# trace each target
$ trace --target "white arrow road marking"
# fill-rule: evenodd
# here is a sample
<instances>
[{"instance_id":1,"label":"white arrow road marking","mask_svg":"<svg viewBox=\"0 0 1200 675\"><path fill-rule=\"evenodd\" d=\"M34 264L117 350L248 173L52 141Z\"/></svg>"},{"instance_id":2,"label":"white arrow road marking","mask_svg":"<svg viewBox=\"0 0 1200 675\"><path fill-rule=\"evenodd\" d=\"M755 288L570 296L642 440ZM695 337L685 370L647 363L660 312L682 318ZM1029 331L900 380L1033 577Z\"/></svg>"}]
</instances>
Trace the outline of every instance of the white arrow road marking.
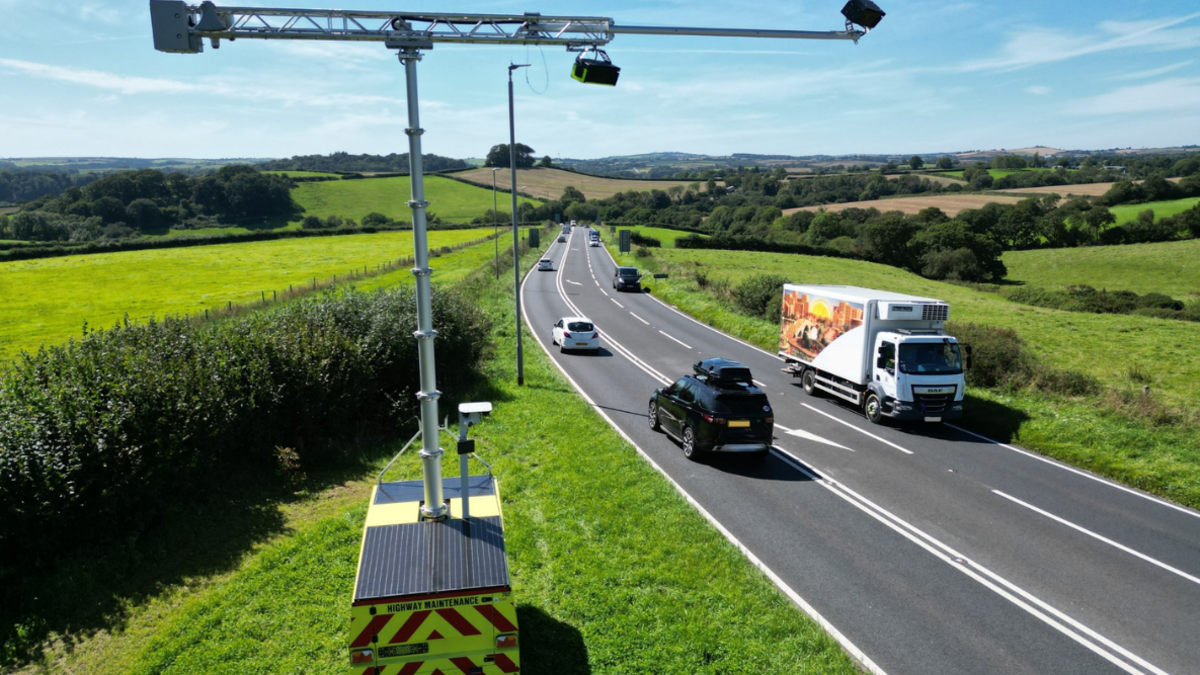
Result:
<instances>
[{"instance_id":1,"label":"white arrow road marking","mask_svg":"<svg viewBox=\"0 0 1200 675\"><path fill-rule=\"evenodd\" d=\"M852 449L804 430L800 429L785 432L789 435L798 437L839 448L854 452L854 450Z\"/></svg>"}]
</instances>

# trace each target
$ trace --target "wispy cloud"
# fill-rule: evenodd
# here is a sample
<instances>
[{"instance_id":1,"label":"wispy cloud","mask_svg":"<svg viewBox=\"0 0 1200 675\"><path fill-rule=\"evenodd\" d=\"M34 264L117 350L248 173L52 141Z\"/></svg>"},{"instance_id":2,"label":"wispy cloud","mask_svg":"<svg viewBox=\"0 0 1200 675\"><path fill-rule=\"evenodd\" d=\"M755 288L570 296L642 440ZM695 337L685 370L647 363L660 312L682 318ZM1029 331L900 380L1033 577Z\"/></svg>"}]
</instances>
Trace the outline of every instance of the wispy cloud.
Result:
<instances>
[{"instance_id":1,"label":"wispy cloud","mask_svg":"<svg viewBox=\"0 0 1200 675\"><path fill-rule=\"evenodd\" d=\"M167 79L119 75L102 71L72 68L19 60L0 58L0 68L43 79L48 79L87 86L124 95L169 94L204 94L256 101L269 101L291 105L307 105L319 107L370 104L392 104L403 105L403 99L376 96L315 91L311 88L299 89L292 87L268 88L263 86L260 78L248 77L241 83L234 77L226 76L219 82L183 82Z\"/></svg>"},{"instance_id":2,"label":"wispy cloud","mask_svg":"<svg viewBox=\"0 0 1200 675\"><path fill-rule=\"evenodd\" d=\"M1042 96L1047 95L1051 93L1051 88L1046 86L1035 85L1027 87L1025 91L1030 94Z\"/></svg>"},{"instance_id":3,"label":"wispy cloud","mask_svg":"<svg viewBox=\"0 0 1200 675\"><path fill-rule=\"evenodd\" d=\"M1109 93L1077 101L1068 106L1068 111L1079 114L1098 115L1184 111L1200 109L1200 78L1172 78L1153 83L1120 88Z\"/></svg>"},{"instance_id":4,"label":"wispy cloud","mask_svg":"<svg viewBox=\"0 0 1200 675\"><path fill-rule=\"evenodd\" d=\"M1074 35L1056 30L1041 28L1026 29L1011 37L999 56L967 62L956 68L961 72L994 71L1012 71L1044 64L1054 63L1087 55L1122 49L1140 48L1154 50L1174 50L1200 47L1200 27L1174 28L1200 17L1199 12L1182 17L1155 21L1125 22L1103 22L1098 27L1098 32L1090 35Z\"/></svg>"},{"instance_id":5,"label":"wispy cloud","mask_svg":"<svg viewBox=\"0 0 1200 675\"><path fill-rule=\"evenodd\" d=\"M1193 64L1194 60L1190 60L1178 63L1154 69L1114 76L1110 79L1117 81L1143 79L1147 79L1170 73Z\"/></svg>"}]
</instances>

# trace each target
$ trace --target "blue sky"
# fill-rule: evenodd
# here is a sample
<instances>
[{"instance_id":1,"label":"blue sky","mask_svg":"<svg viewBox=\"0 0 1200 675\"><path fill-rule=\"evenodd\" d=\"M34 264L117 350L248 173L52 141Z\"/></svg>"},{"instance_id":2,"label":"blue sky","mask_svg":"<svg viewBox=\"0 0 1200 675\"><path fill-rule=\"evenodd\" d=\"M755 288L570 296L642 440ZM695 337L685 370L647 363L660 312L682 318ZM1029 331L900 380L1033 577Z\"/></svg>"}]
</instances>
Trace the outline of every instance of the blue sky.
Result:
<instances>
[{"instance_id":1,"label":"blue sky","mask_svg":"<svg viewBox=\"0 0 1200 675\"><path fill-rule=\"evenodd\" d=\"M583 158L661 151L792 154L911 153L1046 146L1075 150L1200 144L1200 4L1192 0L989 1L879 0L888 17L860 43L618 35L607 50L623 73L617 88L582 85L567 77L573 55L553 48L438 45L419 66L424 151L455 157L481 157L494 143L507 142L506 67L510 61L534 64L516 76L517 139L544 155ZM148 0L0 0L0 157L71 156L196 157L275 157L339 151L387 154L407 150L403 72L394 55L378 44L243 40L197 55L163 54L152 49ZM498 13L584 14L610 17L621 24L840 30L842 0L742 1L677 0L576 3L540 0L437 1L433 0L289 0L280 3L240 1L238 5Z\"/></svg>"}]
</instances>

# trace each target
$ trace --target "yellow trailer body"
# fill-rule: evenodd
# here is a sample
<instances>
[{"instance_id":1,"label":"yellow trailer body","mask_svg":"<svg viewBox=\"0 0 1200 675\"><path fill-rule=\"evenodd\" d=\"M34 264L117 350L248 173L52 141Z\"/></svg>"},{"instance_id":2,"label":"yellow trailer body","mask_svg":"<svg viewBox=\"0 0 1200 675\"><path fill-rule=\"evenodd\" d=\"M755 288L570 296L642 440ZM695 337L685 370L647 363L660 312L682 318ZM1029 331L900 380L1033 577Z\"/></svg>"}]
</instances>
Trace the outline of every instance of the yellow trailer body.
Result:
<instances>
[{"instance_id":1,"label":"yellow trailer body","mask_svg":"<svg viewBox=\"0 0 1200 675\"><path fill-rule=\"evenodd\" d=\"M496 675L520 672L517 614L509 579L499 494L492 475L469 477L469 517L464 519L460 478L443 479L443 492L451 515L443 521L421 520L420 509L425 492L423 481L381 482L375 486L365 525L352 606L349 636L349 674L358 675Z\"/></svg>"}]
</instances>

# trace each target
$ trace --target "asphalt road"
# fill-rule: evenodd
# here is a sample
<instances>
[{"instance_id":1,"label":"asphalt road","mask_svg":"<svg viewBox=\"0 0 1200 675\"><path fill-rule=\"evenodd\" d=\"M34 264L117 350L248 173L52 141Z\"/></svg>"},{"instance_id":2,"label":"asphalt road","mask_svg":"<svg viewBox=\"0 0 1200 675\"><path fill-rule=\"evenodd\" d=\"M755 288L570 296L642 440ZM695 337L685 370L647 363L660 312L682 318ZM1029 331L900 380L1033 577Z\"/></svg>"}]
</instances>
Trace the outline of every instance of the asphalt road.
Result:
<instances>
[{"instance_id":1,"label":"asphalt road","mask_svg":"<svg viewBox=\"0 0 1200 675\"><path fill-rule=\"evenodd\" d=\"M529 272L522 287L524 314L530 330L580 392L800 606L819 619L871 672L892 674L997 674L1200 673L1200 514L1012 446L1000 444L951 426L875 426L842 402L805 395L794 379L780 372L781 359L689 319L647 293L618 293L610 287L615 265L605 248L587 247L585 228L576 228L566 243L552 243L546 256L555 260L554 272ZM694 361L716 355L748 365L776 409L776 446L763 462L730 455L699 463L687 460L673 439L649 429L645 412L651 392L690 372ZM562 353L550 344L550 327L560 317L577 314L591 317L601 334L601 354Z\"/></svg>"}]
</instances>

